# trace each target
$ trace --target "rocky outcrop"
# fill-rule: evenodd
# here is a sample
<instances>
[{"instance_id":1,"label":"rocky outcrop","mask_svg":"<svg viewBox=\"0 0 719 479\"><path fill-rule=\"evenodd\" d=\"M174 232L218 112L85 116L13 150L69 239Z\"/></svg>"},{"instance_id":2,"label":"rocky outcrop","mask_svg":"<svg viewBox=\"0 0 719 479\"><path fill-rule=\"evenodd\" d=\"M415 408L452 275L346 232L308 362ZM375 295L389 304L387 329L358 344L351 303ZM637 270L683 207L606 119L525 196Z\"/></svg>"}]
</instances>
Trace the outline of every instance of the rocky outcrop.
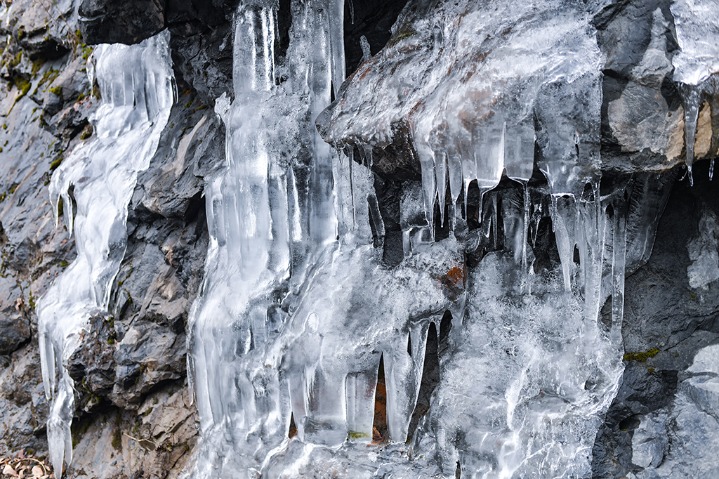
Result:
<instances>
[{"instance_id":1,"label":"rocky outcrop","mask_svg":"<svg viewBox=\"0 0 719 479\"><path fill-rule=\"evenodd\" d=\"M719 263L716 259L718 228L707 223L714 221L719 213L719 204L715 192L717 182L709 180L708 170L709 164L698 164L694 186L690 187L687 181L678 181L674 186L658 228L652 254L647 263L626 279L623 333L626 365L621 387L595 443L593 468L596 477L622 477L633 472L638 478L692 476L688 464L716 439L710 434L703 432L719 411L711 399L691 394L693 381L712 378L714 373L691 367L701 350L719 341ZM701 409L708 417L709 423L690 412L690 408ZM705 424L693 430L689 417ZM697 281L696 268L707 268L701 275L702 281ZM683 448L693 449L688 457L684 457ZM711 471L702 465L702 471Z\"/></svg>"}]
</instances>

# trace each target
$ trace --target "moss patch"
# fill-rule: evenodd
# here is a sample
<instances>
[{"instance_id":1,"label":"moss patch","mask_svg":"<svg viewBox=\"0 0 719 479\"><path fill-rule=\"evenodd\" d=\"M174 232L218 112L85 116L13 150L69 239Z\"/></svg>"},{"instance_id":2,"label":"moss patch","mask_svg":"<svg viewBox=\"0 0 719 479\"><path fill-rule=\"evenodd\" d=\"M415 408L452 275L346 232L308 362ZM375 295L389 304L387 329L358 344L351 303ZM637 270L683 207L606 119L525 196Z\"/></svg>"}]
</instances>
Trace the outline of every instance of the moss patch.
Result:
<instances>
[{"instance_id":1,"label":"moss patch","mask_svg":"<svg viewBox=\"0 0 719 479\"><path fill-rule=\"evenodd\" d=\"M53 171L57 169L61 164L64 159L65 158L61 155L56 158L50 163L50 170Z\"/></svg>"},{"instance_id":2,"label":"moss patch","mask_svg":"<svg viewBox=\"0 0 719 479\"><path fill-rule=\"evenodd\" d=\"M646 351L634 352L626 352L623 357L623 360L627 362L631 361L644 362L651 358L655 357L661 351L657 348L653 348Z\"/></svg>"}]
</instances>

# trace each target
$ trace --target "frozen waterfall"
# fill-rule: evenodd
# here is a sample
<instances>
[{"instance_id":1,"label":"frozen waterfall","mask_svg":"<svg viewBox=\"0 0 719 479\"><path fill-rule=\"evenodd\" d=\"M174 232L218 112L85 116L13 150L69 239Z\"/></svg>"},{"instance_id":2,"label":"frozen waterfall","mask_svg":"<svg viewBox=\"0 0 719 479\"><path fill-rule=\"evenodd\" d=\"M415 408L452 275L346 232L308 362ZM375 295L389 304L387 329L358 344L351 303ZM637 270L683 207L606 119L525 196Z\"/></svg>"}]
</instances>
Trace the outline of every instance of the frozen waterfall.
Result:
<instances>
[{"instance_id":1,"label":"frozen waterfall","mask_svg":"<svg viewBox=\"0 0 719 479\"><path fill-rule=\"evenodd\" d=\"M196 479L278 477L468 477L472 478L585 477L591 474L592 447L603 418L617 392L624 368L622 337L625 269L649 253L656 223L649 205L656 199L639 178L602 178L602 57L588 10L602 2L493 2L439 2L437 18L458 18L456 25L435 24L428 39L411 30L382 52L389 64L400 47L416 53L415 61L402 63L377 81L377 88L356 93L345 79L344 0L241 1L234 15L232 90L216 100L215 111L226 127L224 164L204 185L209 241L202 285L188 317L188 376L202 436L186 475ZM91 82L98 81L102 102L93 118L96 135L75 149L53 175L49 195L76 241L78 256L40 301L38 309L43 378L51 409L48 428L52 462L58 475L73 456L70 429L74 411L74 383L64 364L79 345L91 317L106 316L111 290L126 249L128 205L138 177L155 153L175 97L168 31L134 46L102 45L92 57ZM390 144L397 128L404 128L418 177L399 180L395 194L399 265L382 258L389 223L374 155ZM717 88L717 79L677 54L674 75L684 88L689 173L693 160L694 132L708 88ZM687 21L676 26L684 51L704 48ZM354 75L372 77L371 50L362 36L363 63ZM692 17L693 2L685 0L671 6L677 19ZM292 22L282 31L279 8ZM317 118L328 120L320 137ZM375 108L361 108L376 94ZM503 32L484 39L480 32Z\"/></svg>"},{"instance_id":2,"label":"frozen waterfall","mask_svg":"<svg viewBox=\"0 0 719 479\"><path fill-rule=\"evenodd\" d=\"M170 33L164 32L137 45L102 45L97 48L90 62L91 82L98 81L101 103L92 120L96 135L75 149L53 174L50 186L50 195L58 218L63 214L69 233L75 236L77 256L38 303L39 337L44 387L51 406L47 426L51 460L57 476L61 476L64 462L70 463L72 459L72 444L70 428L74 412L74 383L63 364L80 344L89 319L94 315L106 315L111 287L125 253L127 237L126 230L127 207L134 189L138 172L146 169L157 148L160 136L167 123L175 94L174 80L168 44Z\"/></svg>"},{"instance_id":3,"label":"frozen waterfall","mask_svg":"<svg viewBox=\"0 0 719 479\"><path fill-rule=\"evenodd\" d=\"M405 187L401 207L405 259L395 268L382 263L383 222L372 178L372 149L344 144L335 151L318 136L314 123L342 79L342 1L292 1L288 52L277 52L277 7L255 2L242 3L235 16L234 99L219 98L216 108L227 128L225 169L206 184L206 201L211 238L203 286L190 315L189 368L203 436L191 477L318 477L326 470L357 477L434 475L453 478L459 469L465 477L582 476L590 470L591 448L602 417L616 393L623 369L620 337L626 245L628 184L607 193L600 191L599 134L601 95L600 56L589 24L579 11L568 11L523 70L507 70L502 50L485 60L492 75L476 76L454 93L448 84L431 94L411 132L422 169L422 188ZM540 267L531 250L540 229L552 228L561 265L555 268ZM541 146L547 188L530 186L535 160L535 142ZM557 112L567 95L585 108L579 124ZM465 256L477 248L488 252L475 271L465 270ZM426 392L428 365L438 361L439 381ZM607 324L600 321L600 309L611 296L611 316ZM501 9L480 19L491 26L502 18ZM499 96L497 84L520 92L517 97ZM565 56L552 56L557 46L574 45ZM506 173L516 187L496 189ZM531 116L538 115L544 127L536 133ZM480 201L470 206L469 195L477 187ZM446 110L462 112L453 124ZM465 103L467 95L487 102ZM435 234L446 223L448 234ZM419 406L430 395L431 405Z\"/></svg>"}]
</instances>

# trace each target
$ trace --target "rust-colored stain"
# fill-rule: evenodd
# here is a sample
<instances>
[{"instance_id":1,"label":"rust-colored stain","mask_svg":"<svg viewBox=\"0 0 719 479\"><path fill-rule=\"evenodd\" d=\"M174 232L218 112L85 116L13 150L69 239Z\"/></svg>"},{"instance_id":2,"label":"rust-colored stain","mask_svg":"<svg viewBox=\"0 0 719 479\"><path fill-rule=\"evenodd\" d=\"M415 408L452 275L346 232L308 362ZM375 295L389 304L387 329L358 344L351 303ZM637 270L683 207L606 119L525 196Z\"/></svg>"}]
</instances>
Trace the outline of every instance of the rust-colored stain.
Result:
<instances>
[{"instance_id":1,"label":"rust-colored stain","mask_svg":"<svg viewBox=\"0 0 719 479\"><path fill-rule=\"evenodd\" d=\"M447 279L453 284L458 287L462 287L464 282L464 269L460 267L456 266L451 268L446 275Z\"/></svg>"},{"instance_id":2,"label":"rust-colored stain","mask_svg":"<svg viewBox=\"0 0 719 479\"><path fill-rule=\"evenodd\" d=\"M373 424L372 445L378 445L387 442L389 438L387 421L386 398L386 387L383 363L381 361L379 369L377 385L375 396L374 419Z\"/></svg>"},{"instance_id":3,"label":"rust-colored stain","mask_svg":"<svg viewBox=\"0 0 719 479\"><path fill-rule=\"evenodd\" d=\"M290 439L296 436L297 436L298 432L296 424L294 420L294 417L292 413L291 417L289 429L288 434L288 436Z\"/></svg>"}]
</instances>

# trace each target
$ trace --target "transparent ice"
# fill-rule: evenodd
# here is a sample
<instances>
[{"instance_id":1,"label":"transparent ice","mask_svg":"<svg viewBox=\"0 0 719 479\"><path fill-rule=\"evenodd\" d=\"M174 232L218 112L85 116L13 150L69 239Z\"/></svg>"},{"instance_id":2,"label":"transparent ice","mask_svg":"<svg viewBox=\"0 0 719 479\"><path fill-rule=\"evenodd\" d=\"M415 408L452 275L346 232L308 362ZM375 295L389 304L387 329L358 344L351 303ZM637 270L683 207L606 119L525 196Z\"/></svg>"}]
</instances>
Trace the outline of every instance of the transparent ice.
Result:
<instances>
[{"instance_id":1,"label":"transparent ice","mask_svg":"<svg viewBox=\"0 0 719 479\"><path fill-rule=\"evenodd\" d=\"M69 464L72 459L72 444L70 428L74 412L74 385L64 363L80 345L90 315L106 313L112 283L125 253L127 236L126 231L127 207L134 189L138 172L146 169L156 149L174 100L174 80L168 44L170 33L164 32L135 46L103 45L97 47L90 62L91 82L97 81L102 101L91 120L94 127L93 136L73 150L53 174L50 186L50 195L57 217L62 209L69 235L74 233L78 256L57 279L38 303L38 327L43 379L46 395L50 401L50 414L47 425L51 460L56 474L61 475L64 461Z\"/></svg>"},{"instance_id":2,"label":"transparent ice","mask_svg":"<svg viewBox=\"0 0 719 479\"><path fill-rule=\"evenodd\" d=\"M274 3L251 2L240 6L235 17L234 98L220 97L215 108L227 126L226 168L207 182L206 197L211 240L201 292L190 314L189 366L203 437L189 475L198 478L239 477L383 477L454 476L458 466L468 477L507 477L542 474L570 477L587 473L594 436L618 386L623 368L620 336L626 236L626 210L616 197L599 195L600 55L583 11L571 9L548 23L538 54L519 33L490 55L469 83L448 85L431 94L412 133L422 167L422 185L406 186L399 211L405 239L404 262L393 268L382 263L383 223L373 185L371 148L340 146L336 152L320 138L313 124L343 77L340 55L341 1L292 1L290 44L285 58L275 53L277 12ZM451 218L432 218L435 203L455 205L474 179L490 200L484 203L495 235L501 221L507 252L486 256L477 272L465 271L465 248L475 240L453 232L440 241L431 225L448 221L459 231L467 230L461 207L451 209ZM447 351L440 360L440 382L432 396L429 414L419 419L415 432L410 425L419 398L429 335L436 334L447 311L452 315ZM538 215L552 218L562 260L560 269L535 273L529 240L530 220ZM487 16L469 7L456 41L469 42L482 30L499 28L512 5L507 2ZM533 204L527 186L534 167L534 141L538 141L547 159L540 165L550 184L549 195ZM372 444L379 373L386 389L387 444ZM519 201L488 194L505 173L521 184ZM600 308L611 295L613 317L608 328L598 322ZM528 61L508 63L507 54L524 50ZM439 48L448 37L438 30L434 36ZM533 114L541 118L543 129L535 133ZM557 55L558 46L569 48L566 55ZM292 424L297 436L287 437Z\"/></svg>"},{"instance_id":3,"label":"transparent ice","mask_svg":"<svg viewBox=\"0 0 719 479\"><path fill-rule=\"evenodd\" d=\"M671 11L675 20L676 33L680 49L672 58L674 68L673 79L679 83L683 100L685 127L686 162L690 182L693 182L692 167L695 158L695 141L698 117L703 103L710 102L713 125L719 120L719 60L719 24L715 21L716 13L719 9L719 0L679 0L671 3ZM719 150L719 133L715 127L708 156L716 155Z\"/></svg>"}]
</instances>

